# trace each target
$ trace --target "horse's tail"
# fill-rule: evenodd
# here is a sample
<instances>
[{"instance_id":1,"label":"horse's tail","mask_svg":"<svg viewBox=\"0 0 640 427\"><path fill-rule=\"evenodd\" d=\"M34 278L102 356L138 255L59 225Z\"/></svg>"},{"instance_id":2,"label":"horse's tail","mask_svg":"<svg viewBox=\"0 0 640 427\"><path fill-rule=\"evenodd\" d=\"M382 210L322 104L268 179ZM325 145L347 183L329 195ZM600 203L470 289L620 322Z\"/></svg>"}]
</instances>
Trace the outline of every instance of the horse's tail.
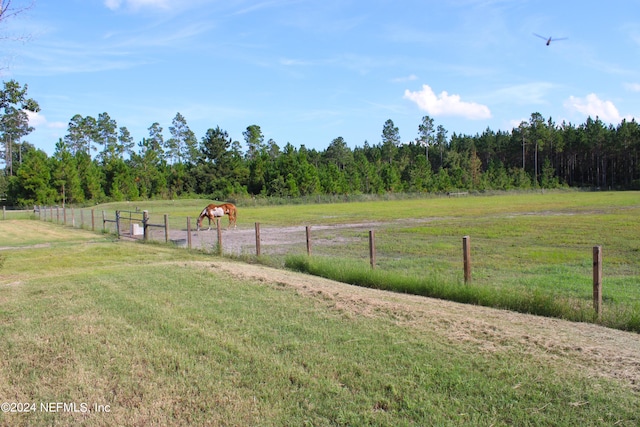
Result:
<instances>
[{"instance_id":1,"label":"horse's tail","mask_svg":"<svg viewBox=\"0 0 640 427\"><path fill-rule=\"evenodd\" d=\"M228 204L228 211L230 226L232 222L233 223L235 229L237 217L237 210L236 206L232 204Z\"/></svg>"}]
</instances>

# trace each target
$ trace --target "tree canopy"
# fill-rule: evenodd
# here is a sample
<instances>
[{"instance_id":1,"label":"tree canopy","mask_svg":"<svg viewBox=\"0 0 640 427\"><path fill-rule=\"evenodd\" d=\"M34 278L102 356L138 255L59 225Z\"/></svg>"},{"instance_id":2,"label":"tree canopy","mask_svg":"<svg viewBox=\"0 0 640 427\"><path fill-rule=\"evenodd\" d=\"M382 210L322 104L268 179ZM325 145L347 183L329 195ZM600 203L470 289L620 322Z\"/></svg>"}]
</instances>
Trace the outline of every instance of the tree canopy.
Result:
<instances>
[{"instance_id":1,"label":"tree canopy","mask_svg":"<svg viewBox=\"0 0 640 427\"><path fill-rule=\"evenodd\" d=\"M106 111L96 118L77 114L70 119L66 136L56 143L56 150L51 158L24 140L30 131L25 111L38 111L38 103L26 97L27 87L10 80L0 95L0 133L3 137L5 172L0 181L0 195L5 194L9 205L77 203L189 196L204 196L219 199L250 197L295 197L325 194L380 194L390 192L438 192L552 188L561 186L612 189L640 189L640 126L633 120L607 126L598 118L588 117L584 124L557 123L537 112L510 132L487 130L475 136L451 133L427 115L417 124L415 141L401 144L400 131L390 118L382 125L380 141L374 144L366 142L353 148L340 136L328 141L327 148L321 151L287 143L282 147L274 140L265 141L260 125L252 124L243 132L244 146L218 125L211 128L198 140L182 114L177 113L169 127L169 137L165 138L163 127L157 122L150 124L148 136L136 143L126 127L119 127Z\"/></svg>"}]
</instances>

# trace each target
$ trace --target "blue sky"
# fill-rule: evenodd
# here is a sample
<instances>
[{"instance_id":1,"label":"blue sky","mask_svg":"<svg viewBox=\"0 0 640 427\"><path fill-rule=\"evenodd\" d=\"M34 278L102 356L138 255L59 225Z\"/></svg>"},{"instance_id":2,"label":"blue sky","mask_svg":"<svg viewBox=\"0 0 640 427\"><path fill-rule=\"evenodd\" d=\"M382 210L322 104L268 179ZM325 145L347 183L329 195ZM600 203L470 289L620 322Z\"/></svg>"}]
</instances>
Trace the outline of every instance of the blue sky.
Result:
<instances>
[{"instance_id":1,"label":"blue sky","mask_svg":"<svg viewBox=\"0 0 640 427\"><path fill-rule=\"evenodd\" d=\"M509 131L535 112L559 122L583 123L590 114L615 125L623 119L640 118L640 2L636 0L612 0L607 2L499 0L262 0L37 0L27 13L2 23L1 32L31 36L25 41L3 40L0 56L3 62L2 78L28 85L28 95L38 101L42 110L30 120L37 130L23 139L52 154L58 139L65 136L69 119L76 114L96 117L105 111L121 126L127 126L136 143L148 136L148 128L157 121L168 139L172 119L180 111L200 141L208 128L222 127L234 140L243 141L242 132L253 123L260 126L266 140L324 150L336 137L343 137L350 147L379 144L385 121L390 118L399 129L402 141L414 141L423 116L428 115L451 134L480 134L487 128ZM547 44L533 33L564 39ZM16 6L28 0L14 0Z\"/></svg>"}]
</instances>

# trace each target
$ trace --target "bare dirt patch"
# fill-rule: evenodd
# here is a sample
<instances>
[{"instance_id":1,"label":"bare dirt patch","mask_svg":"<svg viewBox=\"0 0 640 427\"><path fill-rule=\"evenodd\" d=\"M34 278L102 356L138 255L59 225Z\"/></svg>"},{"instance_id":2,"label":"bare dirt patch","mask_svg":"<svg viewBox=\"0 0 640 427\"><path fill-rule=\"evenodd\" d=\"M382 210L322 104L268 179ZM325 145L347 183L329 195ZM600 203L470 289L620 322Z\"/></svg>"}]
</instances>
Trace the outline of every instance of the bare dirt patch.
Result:
<instances>
[{"instance_id":1,"label":"bare dirt patch","mask_svg":"<svg viewBox=\"0 0 640 427\"><path fill-rule=\"evenodd\" d=\"M546 360L554 360L595 376L614 378L640 392L640 335L606 328L592 324L572 322L410 295L394 293L354 286L326 279L278 269L217 259L205 265L217 271L223 271L235 277L293 288L302 295L320 299L335 309L354 316L388 316L397 324L429 330L441 335L452 342L464 342L475 346L478 352L514 351Z\"/></svg>"},{"instance_id":2,"label":"bare dirt patch","mask_svg":"<svg viewBox=\"0 0 640 427\"><path fill-rule=\"evenodd\" d=\"M289 253L292 246L306 246L306 226L274 227L264 227L260 228L261 254L280 254ZM256 228L245 228L227 229L223 227L221 233L223 254L230 255L256 254ZM212 250L216 247L218 240L217 230L214 228L197 231L191 231L191 245L192 249ZM368 222L366 223L359 223L332 225L319 225L311 227L312 233L343 230L355 230L364 233L377 227L380 223ZM170 230L169 240L181 247L187 247L188 243L187 230ZM344 243L344 237L337 238L329 240L325 239L318 239L316 235L313 240L313 246L326 245L335 245ZM164 230L152 230L152 239L161 241L165 239Z\"/></svg>"},{"instance_id":3,"label":"bare dirt patch","mask_svg":"<svg viewBox=\"0 0 640 427\"><path fill-rule=\"evenodd\" d=\"M43 248L50 247L51 245L47 243L43 243L41 244L37 244L25 246L13 246L15 247L4 246L0 247L0 251L10 250L29 249Z\"/></svg>"}]
</instances>

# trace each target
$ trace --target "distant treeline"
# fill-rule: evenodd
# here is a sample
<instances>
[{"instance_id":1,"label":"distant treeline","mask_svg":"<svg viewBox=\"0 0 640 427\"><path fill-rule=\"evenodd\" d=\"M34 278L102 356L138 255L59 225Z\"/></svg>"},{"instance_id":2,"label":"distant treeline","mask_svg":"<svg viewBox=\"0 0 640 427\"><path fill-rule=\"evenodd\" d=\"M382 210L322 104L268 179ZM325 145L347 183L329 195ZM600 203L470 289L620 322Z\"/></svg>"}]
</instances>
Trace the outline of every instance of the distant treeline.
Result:
<instances>
[{"instance_id":1,"label":"distant treeline","mask_svg":"<svg viewBox=\"0 0 640 427\"><path fill-rule=\"evenodd\" d=\"M390 119L384 123L380 142L375 144L364 143L351 150L342 137L335 138L323 152L288 143L281 148L274 140L265 141L259 125L251 125L243 132L244 146L219 127L210 129L198 140L179 112L169 128L170 137L165 140L162 127L156 122L149 129L149 136L136 144L126 128L117 126L106 112L96 118L77 115L70 120L67 135L58 141L52 158L27 142L4 142L5 173L0 179L0 195L5 194L8 205L23 205L67 203L80 204L110 201L197 196L220 200L253 196L276 197L297 197L315 195L472 191L567 187L595 187L605 189L640 189L640 126L633 120L607 126L600 120L589 118L581 125L563 123L558 125L536 113L509 132L487 130L474 136L453 134L449 138L443 126L434 127L433 120L426 115L418 127L418 136L412 143L402 143L398 129Z\"/></svg>"}]
</instances>

